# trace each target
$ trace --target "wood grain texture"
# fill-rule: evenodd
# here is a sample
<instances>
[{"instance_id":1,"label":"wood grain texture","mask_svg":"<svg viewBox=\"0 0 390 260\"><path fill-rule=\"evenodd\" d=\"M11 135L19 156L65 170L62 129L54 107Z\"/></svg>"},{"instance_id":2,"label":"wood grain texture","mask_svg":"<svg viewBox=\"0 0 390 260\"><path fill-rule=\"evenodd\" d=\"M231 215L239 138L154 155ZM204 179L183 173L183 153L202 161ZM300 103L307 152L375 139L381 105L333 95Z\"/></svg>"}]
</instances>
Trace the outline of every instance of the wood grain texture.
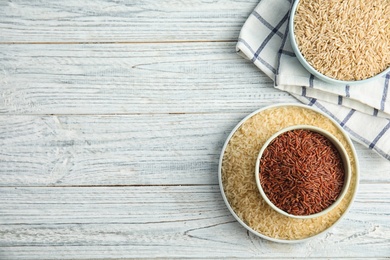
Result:
<instances>
[{"instance_id":1,"label":"wood grain texture","mask_svg":"<svg viewBox=\"0 0 390 260\"><path fill-rule=\"evenodd\" d=\"M218 163L223 144L231 130L246 114L240 113L212 114L170 114L103 116L0 116L0 146L2 150L0 154L0 186L36 186L103 185L165 185L194 184L218 184L217 175ZM365 156L364 161L372 160L372 164L368 165L363 164L362 182L381 183L389 183L390 164L372 152L368 153L365 148L357 145L359 157Z\"/></svg>"},{"instance_id":2,"label":"wood grain texture","mask_svg":"<svg viewBox=\"0 0 390 260\"><path fill-rule=\"evenodd\" d=\"M188 43L186 44L158 44L68 45L61 44L41 45L0 45L0 113L13 114L98 114L121 113L154 113L231 112L255 110L262 104L271 104L277 102L287 102L295 100L286 93L273 88L272 80L259 71L255 66L236 55L234 43Z\"/></svg>"},{"instance_id":3,"label":"wood grain texture","mask_svg":"<svg viewBox=\"0 0 390 260\"><path fill-rule=\"evenodd\" d=\"M0 255L12 259L63 259L85 259L131 257L144 257L148 258L169 256L173 258L196 257L209 259L214 257L237 258L261 257L266 251L267 257L281 257L287 254L291 257L319 257L326 255L331 258L348 255L350 257L385 257L389 255L390 227L388 220L389 211L386 205L390 198L383 185L364 184L364 192L360 193L351 211L344 220L324 235L302 244L288 245L272 243L254 236L239 225L231 216L224 204L218 186L210 185L205 186L139 187L120 187L82 188L78 187L60 188L0 188L0 197L2 221L0 228Z\"/></svg>"},{"instance_id":4,"label":"wood grain texture","mask_svg":"<svg viewBox=\"0 0 390 260\"><path fill-rule=\"evenodd\" d=\"M0 155L0 182L2 186L61 185L145 185L174 184L202 184L217 183L217 169L219 154L227 132L233 125L230 119L239 117L239 115L223 114L217 116L212 114L172 115L159 114L154 115L66 117L54 116L39 117L13 116L0 117L1 146L3 149Z\"/></svg>"},{"instance_id":5,"label":"wood grain texture","mask_svg":"<svg viewBox=\"0 0 390 260\"><path fill-rule=\"evenodd\" d=\"M361 170L360 186L356 200L347 216L329 232L309 242L294 245L276 244L257 237L246 230L234 219L223 202L219 189L217 173L218 161L222 147L231 130L244 116L261 107L272 104L297 101L286 93L273 88L273 82L250 63L235 53L235 42L245 20L259 1L203 0L124 1L120 0L50 1L0 0L0 259L109 259L160 258L177 259L250 258L273 259L307 258L330 259L338 258L387 259L390 255L390 196L390 164L363 146L356 144Z\"/></svg>"},{"instance_id":6,"label":"wood grain texture","mask_svg":"<svg viewBox=\"0 0 390 260\"><path fill-rule=\"evenodd\" d=\"M166 0L157 2L153 0L133 1L111 0L93 0L79 1L75 0L61 1L51 1L5 0L0 2L0 42L4 43L23 42L85 42L89 43L104 42L156 42L179 41L227 41L236 40L243 23L257 4L258 0L242 1L225 0L221 1L206 1L202 0L188 1Z\"/></svg>"}]
</instances>

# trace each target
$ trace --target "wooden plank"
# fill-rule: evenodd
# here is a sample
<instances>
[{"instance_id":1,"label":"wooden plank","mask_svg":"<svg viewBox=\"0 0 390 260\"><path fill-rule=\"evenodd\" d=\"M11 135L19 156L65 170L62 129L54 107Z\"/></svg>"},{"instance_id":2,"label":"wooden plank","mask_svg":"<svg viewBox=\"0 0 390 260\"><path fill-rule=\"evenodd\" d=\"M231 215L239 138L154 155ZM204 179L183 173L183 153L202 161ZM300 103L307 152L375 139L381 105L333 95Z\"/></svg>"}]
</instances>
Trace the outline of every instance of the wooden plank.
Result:
<instances>
[{"instance_id":1,"label":"wooden plank","mask_svg":"<svg viewBox=\"0 0 390 260\"><path fill-rule=\"evenodd\" d=\"M0 255L7 259L87 259L144 257L148 258L169 256L173 258L196 257L209 259L214 257L237 258L264 257L282 257L287 254L291 257L363 257L387 257L389 253L390 227L388 221L388 204L390 200L387 184L362 184L358 198L345 219L324 235L302 244L288 245L272 243L254 236L238 224L228 211L220 195L219 187L214 185L209 186L133 187L116 187L24 188L0 188Z\"/></svg>"},{"instance_id":2,"label":"wooden plank","mask_svg":"<svg viewBox=\"0 0 390 260\"><path fill-rule=\"evenodd\" d=\"M145 0L133 2L110 0L87 0L83 1L71 0L57 2L19 0L21 1L0 1L0 42L4 43L23 42L117 42L150 42L183 41L197 41L236 40L243 24L258 2L257 0L243 1L227 0L222 2L218 1L204 1L200 0L192 1L165 0L163 1Z\"/></svg>"},{"instance_id":3,"label":"wooden plank","mask_svg":"<svg viewBox=\"0 0 390 260\"><path fill-rule=\"evenodd\" d=\"M239 114L197 114L175 115L158 114L152 115L105 116L0 116L0 145L2 149L0 155L0 186L81 185L123 185L202 184L217 183L217 169L220 151L229 131L245 115Z\"/></svg>"},{"instance_id":4,"label":"wooden plank","mask_svg":"<svg viewBox=\"0 0 390 260\"><path fill-rule=\"evenodd\" d=\"M110 44L84 45L80 44L70 45L0 45L0 113L15 114L93 114L124 113L154 113L231 112L255 110L260 104L272 104L278 102L287 102L295 100L284 92L275 89L271 80L250 63L236 54L234 43L190 43L186 44Z\"/></svg>"},{"instance_id":5,"label":"wooden plank","mask_svg":"<svg viewBox=\"0 0 390 260\"><path fill-rule=\"evenodd\" d=\"M217 184L217 170L220 153L227 136L233 128L248 113L222 113L218 114L152 114L108 116L20 116L0 115L0 186L44 186L49 185L58 186L81 185L169 185L192 184ZM362 168L362 182L389 183L390 163L361 146L357 146Z\"/></svg>"}]
</instances>

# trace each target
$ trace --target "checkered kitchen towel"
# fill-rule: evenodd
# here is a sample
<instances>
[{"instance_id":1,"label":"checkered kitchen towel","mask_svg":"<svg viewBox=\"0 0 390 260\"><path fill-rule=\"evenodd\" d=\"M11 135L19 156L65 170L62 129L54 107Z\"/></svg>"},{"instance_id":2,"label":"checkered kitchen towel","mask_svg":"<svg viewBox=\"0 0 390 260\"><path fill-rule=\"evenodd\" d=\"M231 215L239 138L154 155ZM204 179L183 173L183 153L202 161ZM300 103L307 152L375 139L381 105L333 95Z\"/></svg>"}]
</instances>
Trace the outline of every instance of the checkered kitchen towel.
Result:
<instances>
[{"instance_id":1,"label":"checkered kitchen towel","mask_svg":"<svg viewBox=\"0 0 390 260\"><path fill-rule=\"evenodd\" d=\"M349 86L334 85L320 81L304 69L293 53L288 36L288 28L289 12L294 0L261 0L249 17L242 28L236 47L239 54L250 60L267 75L274 80L276 88L288 92L304 104L316 107L328 114L340 124L349 134L352 139L375 151L384 158L390 160L390 92L389 87L390 73L378 80L367 83Z\"/></svg>"}]
</instances>

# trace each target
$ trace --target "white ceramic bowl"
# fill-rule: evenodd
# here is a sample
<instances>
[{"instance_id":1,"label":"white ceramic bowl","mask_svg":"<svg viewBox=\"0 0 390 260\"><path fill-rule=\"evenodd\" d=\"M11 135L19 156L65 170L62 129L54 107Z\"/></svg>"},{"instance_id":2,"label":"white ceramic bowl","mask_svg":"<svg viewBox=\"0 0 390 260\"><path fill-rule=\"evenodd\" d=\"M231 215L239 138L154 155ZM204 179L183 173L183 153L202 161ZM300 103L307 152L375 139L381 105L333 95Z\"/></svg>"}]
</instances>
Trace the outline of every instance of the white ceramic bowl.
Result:
<instances>
[{"instance_id":1,"label":"white ceramic bowl","mask_svg":"<svg viewBox=\"0 0 390 260\"><path fill-rule=\"evenodd\" d=\"M297 58L304 68L316 77L326 82L339 85L351 85L359 83L364 83L382 77L390 71L390 67L378 74L372 77L360 80L353 81L341 80L329 77L323 74L310 65L306 59L303 56L296 41L294 30L294 20L297 9L300 1L299 0L295 0L291 10L290 18L289 23L289 36L292 48Z\"/></svg>"},{"instance_id":2,"label":"white ceramic bowl","mask_svg":"<svg viewBox=\"0 0 390 260\"><path fill-rule=\"evenodd\" d=\"M268 205L272 207L277 212L288 217L304 219L311 218L315 218L326 214L332 210L341 202L348 190L351 178L351 174L350 161L347 152L343 146L333 135L326 131L318 127L311 126L307 125L293 125L295 126L288 127L281 130L272 135L265 143L260 150L256 163L255 176L257 186L261 195ZM318 133L325 137L335 146L339 153L341 157L344 168L344 182L343 187L340 193L335 202L325 209L320 212L314 214L308 215L296 215L290 214L277 207L275 204L273 204L264 191L260 179L260 162L262 158L263 153L270 144L273 141L282 134L297 129L307 130Z\"/></svg>"}]
</instances>

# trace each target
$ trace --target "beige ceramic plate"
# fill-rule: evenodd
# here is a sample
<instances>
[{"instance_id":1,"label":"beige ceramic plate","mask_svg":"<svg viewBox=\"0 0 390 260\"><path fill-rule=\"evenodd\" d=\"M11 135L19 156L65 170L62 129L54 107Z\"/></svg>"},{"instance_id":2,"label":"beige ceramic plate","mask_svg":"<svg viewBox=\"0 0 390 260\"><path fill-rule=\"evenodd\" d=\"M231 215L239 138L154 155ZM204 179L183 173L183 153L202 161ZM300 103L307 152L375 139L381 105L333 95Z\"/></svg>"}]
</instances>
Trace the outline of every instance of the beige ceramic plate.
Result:
<instances>
[{"instance_id":1,"label":"beige ceramic plate","mask_svg":"<svg viewBox=\"0 0 390 260\"><path fill-rule=\"evenodd\" d=\"M300 104L280 104L259 109L246 117L236 126L228 137L223 147L219 163L218 175L221 192L227 207L240 224L253 233L258 236L275 242L292 243L305 241L324 233L332 227L345 216L354 200L358 186L359 178L359 167L355 149L351 140L341 127L331 118L319 110ZM311 219L296 219L284 216L272 209L261 196L257 188L255 177L255 167L258 154L261 148L268 138L283 128L299 124L312 125L323 129L333 134L343 145L349 155L352 176L348 191L344 198L336 208L323 216Z\"/></svg>"}]
</instances>

